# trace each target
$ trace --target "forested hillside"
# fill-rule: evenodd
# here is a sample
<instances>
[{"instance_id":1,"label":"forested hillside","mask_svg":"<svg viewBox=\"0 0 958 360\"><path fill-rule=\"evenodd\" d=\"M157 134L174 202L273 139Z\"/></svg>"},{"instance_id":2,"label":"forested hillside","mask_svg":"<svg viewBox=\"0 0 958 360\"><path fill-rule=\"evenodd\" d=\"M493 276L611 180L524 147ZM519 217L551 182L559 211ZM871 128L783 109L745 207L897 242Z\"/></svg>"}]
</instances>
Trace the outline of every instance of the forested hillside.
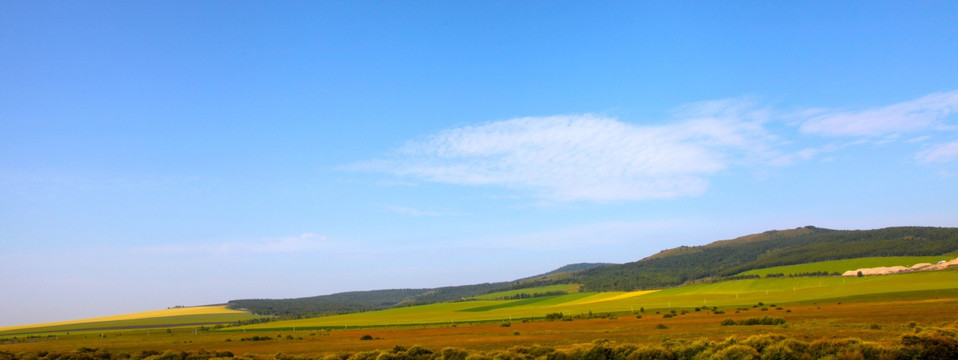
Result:
<instances>
[{"instance_id":1,"label":"forested hillside","mask_svg":"<svg viewBox=\"0 0 958 360\"><path fill-rule=\"evenodd\" d=\"M466 297L470 297L505 288L511 285L507 282L427 289L396 289L348 292L292 299L256 299L232 300L228 302L228 307L232 309L244 309L259 315L273 315L283 317L304 317L368 311L377 310L400 306L456 300Z\"/></svg>"},{"instance_id":2,"label":"forested hillside","mask_svg":"<svg viewBox=\"0 0 958 360\"><path fill-rule=\"evenodd\" d=\"M583 263L567 265L547 273L510 282L504 282L444 287L429 289L397 289L347 292L328 295L289 299L256 299L234 300L227 302L230 309L244 309L259 315L271 315L290 318L369 311L397 307L459 300L498 291L509 290L572 282L575 272L609 264L598 264Z\"/></svg>"},{"instance_id":3,"label":"forested hillside","mask_svg":"<svg viewBox=\"0 0 958 360\"><path fill-rule=\"evenodd\" d=\"M702 279L727 277L748 270L767 267L821 261L880 256L913 256L938 255L958 250L958 228L898 227L873 230L840 231L811 227L804 227L785 231L770 231L725 241L719 241L703 246L674 248L635 262L586 270L576 274L576 281L583 283L583 291L621 291L670 287Z\"/></svg>"}]
</instances>

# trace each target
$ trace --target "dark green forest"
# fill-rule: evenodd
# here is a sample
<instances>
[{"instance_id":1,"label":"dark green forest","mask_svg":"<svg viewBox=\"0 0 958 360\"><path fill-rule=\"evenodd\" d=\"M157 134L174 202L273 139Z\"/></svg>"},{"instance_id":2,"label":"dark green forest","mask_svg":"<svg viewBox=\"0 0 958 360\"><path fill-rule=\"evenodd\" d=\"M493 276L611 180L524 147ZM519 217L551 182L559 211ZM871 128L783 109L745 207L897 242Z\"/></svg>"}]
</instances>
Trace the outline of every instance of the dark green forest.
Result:
<instances>
[{"instance_id":1,"label":"dark green forest","mask_svg":"<svg viewBox=\"0 0 958 360\"><path fill-rule=\"evenodd\" d=\"M770 231L730 240L714 242L703 246L674 248L635 262L591 269L576 273L576 282L583 284L583 291L625 291L671 287L706 279L716 280L730 277L747 270L822 261L869 257L894 256L927 256L944 254L958 250L958 228L898 227L873 230L861 230L847 231L809 227L780 231Z\"/></svg>"}]
</instances>

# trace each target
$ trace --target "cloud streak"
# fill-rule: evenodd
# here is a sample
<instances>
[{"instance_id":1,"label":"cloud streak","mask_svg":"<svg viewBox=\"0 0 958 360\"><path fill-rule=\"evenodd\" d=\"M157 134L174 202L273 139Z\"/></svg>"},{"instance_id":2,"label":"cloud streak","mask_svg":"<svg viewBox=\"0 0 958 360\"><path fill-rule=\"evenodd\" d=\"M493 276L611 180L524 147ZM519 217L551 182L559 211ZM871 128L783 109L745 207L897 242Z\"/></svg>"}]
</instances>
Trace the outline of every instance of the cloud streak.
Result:
<instances>
[{"instance_id":1,"label":"cloud streak","mask_svg":"<svg viewBox=\"0 0 958 360\"><path fill-rule=\"evenodd\" d=\"M801 124L800 131L804 133L831 136L878 136L918 131L943 126L943 120L952 114L958 112L958 91L931 94L917 99L881 107L856 111L824 111L812 116Z\"/></svg>"},{"instance_id":2,"label":"cloud streak","mask_svg":"<svg viewBox=\"0 0 958 360\"><path fill-rule=\"evenodd\" d=\"M946 163L958 160L958 141L936 146L921 152L916 155L916 158L923 163Z\"/></svg>"}]
</instances>

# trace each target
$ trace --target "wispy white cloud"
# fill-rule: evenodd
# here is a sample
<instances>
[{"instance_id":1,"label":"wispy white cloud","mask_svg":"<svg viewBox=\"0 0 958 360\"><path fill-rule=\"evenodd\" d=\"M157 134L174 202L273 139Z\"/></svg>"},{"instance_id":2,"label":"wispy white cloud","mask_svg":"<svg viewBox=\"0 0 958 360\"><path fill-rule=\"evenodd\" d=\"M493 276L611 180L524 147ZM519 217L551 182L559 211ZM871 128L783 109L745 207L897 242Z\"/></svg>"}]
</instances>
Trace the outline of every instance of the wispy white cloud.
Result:
<instances>
[{"instance_id":1,"label":"wispy white cloud","mask_svg":"<svg viewBox=\"0 0 958 360\"><path fill-rule=\"evenodd\" d=\"M916 154L916 158L923 163L945 163L958 160L958 141L939 145Z\"/></svg>"},{"instance_id":2,"label":"wispy white cloud","mask_svg":"<svg viewBox=\"0 0 958 360\"><path fill-rule=\"evenodd\" d=\"M848 145L829 144L820 147L808 148L798 151L795 155L798 159L806 161L811 160L819 155L834 152L839 150L843 148Z\"/></svg>"},{"instance_id":3,"label":"wispy white cloud","mask_svg":"<svg viewBox=\"0 0 958 360\"><path fill-rule=\"evenodd\" d=\"M669 198L702 194L708 184L708 176L736 164L767 160L774 154L765 143L770 139L761 126L762 116L745 111L750 107L731 101L690 105L680 110L685 117L669 125L641 126L598 115L575 115L521 118L447 130L407 144L388 159L354 165L352 169L379 171L436 182L469 185L492 185L532 191L542 198L558 201L607 201Z\"/></svg>"},{"instance_id":4,"label":"wispy white cloud","mask_svg":"<svg viewBox=\"0 0 958 360\"><path fill-rule=\"evenodd\" d=\"M855 111L840 111L821 108L785 111L762 106L750 98L728 99L689 104L675 109L670 120L656 125L640 125L605 116L587 114L519 118L444 130L410 142L383 159L354 164L349 169L393 174L400 178L461 185L494 186L518 190L548 201L589 201L593 202L632 201L696 196L705 192L712 177L725 170L789 165L797 161L806 161L856 145L865 144L880 145L906 141L911 144L926 140L929 132L955 129L946 120L958 110L958 90L932 94L913 100L885 106ZM924 152L916 157L924 162L947 162L949 147L941 147ZM853 141L842 143L820 143L833 136L853 136ZM821 138L796 137L796 131ZM418 213L409 209L392 209L412 215Z\"/></svg>"},{"instance_id":5,"label":"wispy white cloud","mask_svg":"<svg viewBox=\"0 0 958 360\"><path fill-rule=\"evenodd\" d=\"M958 91L935 93L913 100L882 107L853 111L808 110L803 112L802 116L807 116L807 120L802 122L800 129L803 133L834 136L881 136L911 132L946 126L943 122L947 117L958 111Z\"/></svg>"},{"instance_id":6,"label":"wispy white cloud","mask_svg":"<svg viewBox=\"0 0 958 360\"><path fill-rule=\"evenodd\" d=\"M280 238L273 238L250 241L221 242L217 243L184 243L142 247L135 250L138 252L152 254L177 254L181 253L219 255L242 254L287 253L305 252L329 249L338 246L330 242L325 236L309 233L305 233L300 235Z\"/></svg>"}]
</instances>

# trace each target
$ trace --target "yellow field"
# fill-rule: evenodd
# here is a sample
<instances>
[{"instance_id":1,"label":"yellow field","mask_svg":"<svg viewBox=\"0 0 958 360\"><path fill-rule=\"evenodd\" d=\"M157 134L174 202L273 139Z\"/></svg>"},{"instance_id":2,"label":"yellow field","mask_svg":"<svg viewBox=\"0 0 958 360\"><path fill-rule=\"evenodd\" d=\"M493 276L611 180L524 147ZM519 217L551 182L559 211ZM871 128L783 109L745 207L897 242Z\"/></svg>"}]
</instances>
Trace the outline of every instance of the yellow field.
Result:
<instances>
[{"instance_id":1,"label":"yellow field","mask_svg":"<svg viewBox=\"0 0 958 360\"><path fill-rule=\"evenodd\" d=\"M620 300L653 293L660 290L642 290L644 291L620 292L607 292L566 303L564 305L580 305L591 304L610 301Z\"/></svg>"},{"instance_id":2,"label":"yellow field","mask_svg":"<svg viewBox=\"0 0 958 360\"><path fill-rule=\"evenodd\" d=\"M109 316L84 319L38 324L33 324L4 327L0 327L0 332L27 328L44 327L75 324L111 321L130 320L135 320L152 318L189 315L227 314L236 313L245 313L242 311L228 309L224 304L217 306L203 306L175 308L149 311Z\"/></svg>"}]
</instances>

